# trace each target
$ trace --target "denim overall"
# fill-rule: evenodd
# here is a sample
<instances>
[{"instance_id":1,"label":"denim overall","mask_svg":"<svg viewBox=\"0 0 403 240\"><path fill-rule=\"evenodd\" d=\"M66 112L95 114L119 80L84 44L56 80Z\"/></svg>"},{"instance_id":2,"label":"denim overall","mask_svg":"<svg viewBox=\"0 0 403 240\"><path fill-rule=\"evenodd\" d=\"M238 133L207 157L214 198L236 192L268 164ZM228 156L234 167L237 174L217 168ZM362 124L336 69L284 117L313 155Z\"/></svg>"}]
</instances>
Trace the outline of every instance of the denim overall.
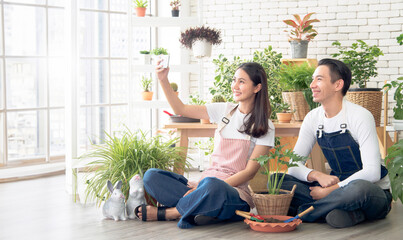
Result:
<instances>
[{"instance_id":1,"label":"denim overall","mask_svg":"<svg viewBox=\"0 0 403 240\"><path fill-rule=\"evenodd\" d=\"M283 189L291 189L293 184L297 184L295 195L292 201L289 214L293 215L299 212L303 211L313 205L315 210L309 214L302 217L304 221L312 222L317 221L323 221L327 214L334 209L340 209L348 211L362 210L367 218L372 220L377 219L384 218L390 210L391 196L389 190L383 190L378 186L366 180L353 180L345 186L337 189L324 198L317 200L311 199L309 187L320 186L318 182L303 182L287 174L283 183ZM329 133L323 132L323 119L321 120L317 130L317 141L331 168L331 174L338 177L342 181L358 171L362 169L362 164L359 146L347 129L345 114L345 104L343 103L342 115L344 123L340 125L340 131ZM387 169L381 165L381 179L387 175Z\"/></svg>"}]
</instances>

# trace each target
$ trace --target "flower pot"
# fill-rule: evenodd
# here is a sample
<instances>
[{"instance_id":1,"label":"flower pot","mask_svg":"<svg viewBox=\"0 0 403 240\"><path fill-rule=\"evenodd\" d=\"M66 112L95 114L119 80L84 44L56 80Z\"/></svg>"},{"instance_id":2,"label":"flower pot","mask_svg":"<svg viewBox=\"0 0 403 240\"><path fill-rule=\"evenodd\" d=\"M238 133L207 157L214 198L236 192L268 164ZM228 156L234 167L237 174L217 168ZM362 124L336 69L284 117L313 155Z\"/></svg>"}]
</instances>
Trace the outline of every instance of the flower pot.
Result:
<instances>
[{"instance_id":1,"label":"flower pot","mask_svg":"<svg viewBox=\"0 0 403 240\"><path fill-rule=\"evenodd\" d=\"M392 123L394 129L397 131L403 130L403 120L400 120L394 119Z\"/></svg>"},{"instance_id":2,"label":"flower pot","mask_svg":"<svg viewBox=\"0 0 403 240\"><path fill-rule=\"evenodd\" d=\"M277 118L279 123L290 123L291 120L293 115L292 113L276 113Z\"/></svg>"},{"instance_id":3,"label":"flower pot","mask_svg":"<svg viewBox=\"0 0 403 240\"><path fill-rule=\"evenodd\" d=\"M147 65L150 64L151 60L151 58L150 54L141 54L140 57L140 63L143 64Z\"/></svg>"},{"instance_id":4,"label":"flower pot","mask_svg":"<svg viewBox=\"0 0 403 240\"><path fill-rule=\"evenodd\" d=\"M292 40L290 41L291 49L291 55L293 59L298 58L307 58L307 53L308 45L309 41L305 40Z\"/></svg>"},{"instance_id":5,"label":"flower pot","mask_svg":"<svg viewBox=\"0 0 403 240\"><path fill-rule=\"evenodd\" d=\"M179 17L179 10L172 10L171 13L172 13L172 17Z\"/></svg>"},{"instance_id":6,"label":"flower pot","mask_svg":"<svg viewBox=\"0 0 403 240\"><path fill-rule=\"evenodd\" d=\"M139 8L137 7L135 8L136 12L136 16L139 17L145 17L146 9L147 8Z\"/></svg>"},{"instance_id":7,"label":"flower pot","mask_svg":"<svg viewBox=\"0 0 403 240\"><path fill-rule=\"evenodd\" d=\"M146 101L151 101L153 96L153 92L142 92L142 99Z\"/></svg>"},{"instance_id":8,"label":"flower pot","mask_svg":"<svg viewBox=\"0 0 403 240\"><path fill-rule=\"evenodd\" d=\"M380 126L381 118L382 104L383 92L378 88L353 88L348 91L346 95L346 99L351 102L361 106L365 108L371 112L375 120L376 126L378 127Z\"/></svg>"},{"instance_id":9,"label":"flower pot","mask_svg":"<svg viewBox=\"0 0 403 240\"><path fill-rule=\"evenodd\" d=\"M297 92L282 92L282 96L285 102L289 104L290 108L293 112L293 119L296 121L303 121L303 120L306 115L310 110L309 106L304 96L303 92L299 91Z\"/></svg>"},{"instance_id":10,"label":"flower pot","mask_svg":"<svg viewBox=\"0 0 403 240\"><path fill-rule=\"evenodd\" d=\"M256 193L249 187L252 197L254 203L256 207L257 211L259 215L287 215L291 201L294 195L296 184L291 191L285 190L280 189L280 194L275 195L275 194L260 193Z\"/></svg>"},{"instance_id":11,"label":"flower pot","mask_svg":"<svg viewBox=\"0 0 403 240\"><path fill-rule=\"evenodd\" d=\"M201 124L210 124L210 123L209 119L200 119Z\"/></svg>"},{"instance_id":12,"label":"flower pot","mask_svg":"<svg viewBox=\"0 0 403 240\"><path fill-rule=\"evenodd\" d=\"M211 56L212 48L212 44L211 44L204 39L202 40L197 40L193 43L192 48L195 59L196 58L210 57Z\"/></svg>"}]
</instances>

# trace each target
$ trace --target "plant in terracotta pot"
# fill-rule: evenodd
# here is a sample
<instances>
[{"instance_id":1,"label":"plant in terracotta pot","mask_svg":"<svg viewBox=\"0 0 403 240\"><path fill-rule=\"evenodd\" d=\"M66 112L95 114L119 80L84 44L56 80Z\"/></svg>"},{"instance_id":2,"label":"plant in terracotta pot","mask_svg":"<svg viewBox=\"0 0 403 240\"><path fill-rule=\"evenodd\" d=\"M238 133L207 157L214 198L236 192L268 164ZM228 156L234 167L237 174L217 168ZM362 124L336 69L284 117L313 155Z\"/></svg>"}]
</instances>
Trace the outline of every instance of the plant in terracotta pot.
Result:
<instances>
[{"instance_id":1,"label":"plant in terracotta pot","mask_svg":"<svg viewBox=\"0 0 403 240\"><path fill-rule=\"evenodd\" d=\"M153 92L151 90L152 83L152 79L144 76L142 76L141 82L141 86L143 90L142 95L143 100L149 101L152 100L153 94Z\"/></svg>"},{"instance_id":2,"label":"plant in terracotta pot","mask_svg":"<svg viewBox=\"0 0 403 240\"><path fill-rule=\"evenodd\" d=\"M293 113L295 111L291 110L291 109L289 104L285 102L280 102L282 103L273 103L272 106L272 110L276 113L277 119L279 123L290 123L291 119L292 119Z\"/></svg>"},{"instance_id":3,"label":"plant in terracotta pot","mask_svg":"<svg viewBox=\"0 0 403 240\"><path fill-rule=\"evenodd\" d=\"M287 215L288 210L295 190L295 185L292 191L281 190L281 187L285 174L282 174L290 167L297 166L298 162L306 161L308 157L303 157L296 154L290 149L283 150L285 145L276 145L272 151L270 151L268 155L263 155L253 160L258 162L262 166L264 170L263 174L267 175L267 191L260 193L253 193L252 196L258 212L261 215ZM292 158L292 161L288 160Z\"/></svg>"},{"instance_id":4,"label":"plant in terracotta pot","mask_svg":"<svg viewBox=\"0 0 403 240\"><path fill-rule=\"evenodd\" d=\"M144 17L146 12L146 8L148 7L148 1L146 0L133 0L134 4L135 4L136 16L139 17Z\"/></svg>"},{"instance_id":5,"label":"plant in terracotta pot","mask_svg":"<svg viewBox=\"0 0 403 240\"><path fill-rule=\"evenodd\" d=\"M176 94L177 95L179 95L178 89L178 85L174 82L171 82L170 85L173 90Z\"/></svg>"},{"instance_id":6,"label":"plant in terracotta pot","mask_svg":"<svg viewBox=\"0 0 403 240\"><path fill-rule=\"evenodd\" d=\"M222 41L219 30L212 28L203 26L201 27L192 27L188 29L183 32L181 32L181 36L179 40L182 45L186 48L193 50L193 53L196 58L210 57L211 55L212 45L219 45Z\"/></svg>"},{"instance_id":7,"label":"plant in terracotta pot","mask_svg":"<svg viewBox=\"0 0 403 240\"><path fill-rule=\"evenodd\" d=\"M170 2L170 5L172 9L172 17L179 17L179 8L181 5L181 4L180 0L174 0Z\"/></svg>"},{"instance_id":8,"label":"plant in terracotta pot","mask_svg":"<svg viewBox=\"0 0 403 240\"><path fill-rule=\"evenodd\" d=\"M402 189L403 181L403 139L402 139L396 143L389 148L388 149L388 153L386 157L385 158L385 165L388 170L389 179L391 184L392 196L394 200L400 199L400 200L403 204L403 187Z\"/></svg>"},{"instance_id":9,"label":"plant in terracotta pot","mask_svg":"<svg viewBox=\"0 0 403 240\"><path fill-rule=\"evenodd\" d=\"M309 19L315 13L309 13L302 18L298 14L294 14L295 21L291 19L283 20L283 22L293 28L289 33L289 41L291 45L291 52L292 58L307 58L307 53L308 43L318 35L317 31L313 29L312 23L321 22L317 19Z\"/></svg>"},{"instance_id":10,"label":"plant in terracotta pot","mask_svg":"<svg viewBox=\"0 0 403 240\"><path fill-rule=\"evenodd\" d=\"M331 44L339 50L337 53L332 54L332 57L338 58L341 61L348 65L352 74L352 84L357 84L359 88L350 88L346 95L346 99L363 107L368 109L373 115L376 122L376 126L380 126L382 103L382 93L380 88L367 88L366 86L371 77L375 77L378 75L376 66L378 57L383 55L383 53L376 45L370 46L362 40L358 40L349 47L341 46L340 42L336 41Z\"/></svg>"}]
</instances>

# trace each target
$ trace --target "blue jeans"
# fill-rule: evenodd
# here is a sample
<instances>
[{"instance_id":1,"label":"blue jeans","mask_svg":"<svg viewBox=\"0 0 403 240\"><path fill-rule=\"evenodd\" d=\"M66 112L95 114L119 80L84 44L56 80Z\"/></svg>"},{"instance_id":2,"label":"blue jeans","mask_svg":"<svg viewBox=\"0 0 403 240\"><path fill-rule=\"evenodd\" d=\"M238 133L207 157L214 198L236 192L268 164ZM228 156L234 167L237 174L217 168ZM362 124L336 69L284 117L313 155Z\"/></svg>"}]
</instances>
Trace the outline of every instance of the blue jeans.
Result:
<instances>
[{"instance_id":1,"label":"blue jeans","mask_svg":"<svg viewBox=\"0 0 403 240\"><path fill-rule=\"evenodd\" d=\"M196 190L184 197L182 196L190 189L187 185L188 180L181 175L163 170L153 168L146 171L143 180L145 190L160 203L168 207L176 207L179 212L182 216L178 223L178 227L183 228L191 228L194 224L193 218L197 215L201 215L215 217L221 220L225 220L238 221L244 219L235 214L235 210L250 211L249 205L240 198L237 190L223 181L214 177L207 177L200 181Z\"/></svg>"},{"instance_id":2,"label":"blue jeans","mask_svg":"<svg viewBox=\"0 0 403 240\"><path fill-rule=\"evenodd\" d=\"M323 222L327 214L334 209L339 209L349 211L360 210L364 213L366 220L373 220L385 218L390 210L392 197L389 191L381 189L380 187L366 180L356 180L352 181L343 187L338 188L322 199L314 200L310 195L309 187L314 186L320 186L317 182L310 183L301 181L294 177L286 174L282 185L282 189L291 190L293 185L298 184L290 207L289 215L293 216L305 210L311 206L314 206L314 211L301 217L302 220L308 222Z\"/></svg>"}]
</instances>

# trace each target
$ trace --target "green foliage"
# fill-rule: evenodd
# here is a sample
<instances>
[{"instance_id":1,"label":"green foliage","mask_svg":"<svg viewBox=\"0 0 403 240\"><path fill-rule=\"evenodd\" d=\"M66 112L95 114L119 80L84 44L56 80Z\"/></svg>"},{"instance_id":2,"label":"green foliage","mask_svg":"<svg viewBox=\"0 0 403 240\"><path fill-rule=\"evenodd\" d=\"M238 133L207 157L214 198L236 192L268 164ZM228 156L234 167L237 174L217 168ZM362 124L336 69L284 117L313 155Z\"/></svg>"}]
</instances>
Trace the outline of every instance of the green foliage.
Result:
<instances>
[{"instance_id":1,"label":"green foliage","mask_svg":"<svg viewBox=\"0 0 403 240\"><path fill-rule=\"evenodd\" d=\"M289 104L285 102L280 102L282 103L276 103L272 104L272 111L275 113L282 113L291 112L290 106Z\"/></svg>"},{"instance_id":2,"label":"green foliage","mask_svg":"<svg viewBox=\"0 0 403 240\"><path fill-rule=\"evenodd\" d=\"M134 3L136 7L141 8L147 8L148 6L148 1L146 0L133 0Z\"/></svg>"},{"instance_id":3,"label":"green foliage","mask_svg":"<svg viewBox=\"0 0 403 240\"><path fill-rule=\"evenodd\" d=\"M283 91L301 91L309 88L309 86L312 80L312 76L315 70L315 67L311 67L306 63L299 65L288 63L290 64L282 64L281 69L279 73L279 81Z\"/></svg>"},{"instance_id":4,"label":"green foliage","mask_svg":"<svg viewBox=\"0 0 403 240\"><path fill-rule=\"evenodd\" d=\"M150 54L150 51L144 50L143 50L138 53L142 54Z\"/></svg>"},{"instance_id":5,"label":"green foliage","mask_svg":"<svg viewBox=\"0 0 403 240\"><path fill-rule=\"evenodd\" d=\"M210 137L207 141L204 141L200 140L196 142L195 141L195 146L201 149L207 150L204 152L205 156L208 156L212 154L214 149L214 138Z\"/></svg>"},{"instance_id":6,"label":"green foliage","mask_svg":"<svg viewBox=\"0 0 403 240\"><path fill-rule=\"evenodd\" d=\"M178 85L176 83L172 82L171 81L170 85L174 92L177 92L178 90Z\"/></svg>"},{"instance_id":7,"label":"green foliage","mask_svg":"<svg viewBox=\"0 0 403 240\"><path fill-rule=\"evenodd\" d=\"M403 45L403 33L401 34L396 38L398 43L400 44L398 45Z\"/></svg>"},{"instance_id":8,"label":"green foliage","mask_svg":"<svg viewBox=\"0 0 403 240\"><path fill-rule=\"evenodd\" d=\"M127 199L129 195L129 180L136 174L143 176L144 172L150 168L158 168L166 170L172 170L174 165L182 161L181 152L180 148L170 147L180 140L177 138L169 140L164 138L160 135L153 137L147 137L147 134L141 131L131 132L127 129L121 137L111 136L107 134L104 144L94 145L92 150L84 154L80 159L94 159L88 165L91 171L95 172L94 176L90 178L86 190L87 199L90 198L96 199L99 205L103 200L108 198L110 194L106 187L107 180L110 180L114 184L121 179L123 183L122 190ZM187 166L185 163L183 167Z\"/></svg>"},{"instance_id":9,"label":"green foliage","mask_svg":"<svg viewBox=\"0 0 403 240\"><path fill-rule=\"evenodd\" d=\"M226 99L224 98L225 97L219 94L217 94L213 96L211 101L212 103L221 102L226 102Z\"/></svg>"},{"instance_id":10,"label":"green foliage","mask_svg":"<svg viewBox=\"0 0 403 240\"><path fill-rule=\"evenodd\" d=\"M189 104L194 105L205 105L206 103L206 101L201 98L198 93L194 93L194 94L189 95Z\"/></svg>"},{"instance_id":11,"label":"green foliage","mask_svg":"<svg viewBox=\"0 0 403 240\"><path fill-rule=\"evenodd\" d=\"M141 86L144 92L148 92L151 91L152 81L152 79L150 78L148 78L144 76L142 76L141 82Z\"/></svg>"},{"instance_id":12,"label":"green foliage","mask_svg":"<svg viewBox=\"0 0 403 240\"><path fill-rule=\"evenodd\" d=\"M250 62L256 62L262 65L266 72L268 80L268 93L271 103L282 103L282 98L281 94L282 90L280 85L278 81L278 74L281 64L282 54L277 52L273 50L271 46L266 47L263 51L258 51L258 50L253 53L253 60L245 59L241 59L239 56L235 56L232 61L229 60L221 54L219 55L218 59L213 59L213 62L216 66L214 84L209 90L211 95L220 94L229 102L234 102L231 87L232 80L236 70L241 63ZM274 113L272 113L271 118L276 118Z\"/></svg>"},{"instance_id":13,"label":"green foliage","mask_svg":"<svg viewBox=\"0 0 403 240\"><path fill-rule=\"evenodd\" d=\"M376 58L384 54L376 45L370 46L361 40L357 40L357 43L353 43L349 48L345 47L342 47L340 42L338 41L333 42L332 45L337 47L339 51L338 53L332 54L332 57L336 57L342 61L350 67L352 74L352 83L357 83L359 86L359 88L365 88L367 83L371 77L375 77L378 75L377 70L376 64L377 62Z\"/></svg>"},{"instance_id":14,"label":"green foliage","mask_svg":"<svg viewBox=\"0 0 403 240\"><path fill-rule=\"evenodd\" d=\"M283 166L286 166L287 168L297 166L297 162L306 161L308 157L303 157L296 154L290 149L283 150L284 145L275 145L274 151L270 151L268 155L263 155L253 160L258 162L262 167L263 165L264 170L263 174L268 175L268 181L267 188L269 194L279 194L280 190L285 174L280 175L280 171ZM289 158L291 161L285 161L284 158ZM270 160L274 160L275 164L271 164L274 163Z\"/></svg>"},{"instance_id":15,"label":"green foliage","mask_svg":"<svg viewBox=\"0 0 403 240\"><path fill-rule=\"evenodd\" d=\"M151 54L154 55L168 55L168 53L167 49L160 47L162 48L156 48L151 51Z\"/></svg>"},{"instance_id":16,"label":"green foliage","mask_svg":"<svg viewBox=\"0 0 403 240\"><path fill-rule=\"evenodd\" d=\"M317 19L313 19L309 20L309 19L314 13L314 12L306 14L302 20L301 21L301 17L297 14L293 15L296 21L290 19L282 21L293 28L294 29L290 31L290 36L289 40L307 40L309 41L313 39L318 34L316 30L314 30L312 25L311 24L315 22L321 22Z\"/></svg>"},{"instance_id":17,"label":"green foliage","mask_svg":"<svg viewBox=\"0 0 403 240\"><path fill-rule=\"evenodd\" d=\"M388 173L391 184L392 195L394 200L400 199L400 200L403 204L403 138L399 141L388 149L388 154L385 158L385 163L387 170L388 168Z\"/></svg>"},{"instance_id":18,"label":"green foliage","mask_svg":"<svg viewBox=\"0 0 403 240\"><path fill-rule=\"evenodd\" d=\"M382 87L386 90L384 91L389 91L390 89L395 88L394 98L393 98L396 102L396 104L394 108L393 107L394 114L394 118L398 120L403 120L403 77L400 77L396 79L398 80L391 81L391 83L386 84Z\"/></svg>"},{"instance_id":19,"label":"green foliage","mask_svg":"<svg viewBox=\"0 0 403 240\"><path fill-rule=\"evenodd\" d=\"M201 27L192 27L188 29L183 32L181 32L181 35L179 41L185 48L192 49L193 43L197 40L205 40L211 44L214 45L218 45L222 42L221 35L220 37L221 32L217 29L203 26Z\"/></svg>"}]
</instances>

